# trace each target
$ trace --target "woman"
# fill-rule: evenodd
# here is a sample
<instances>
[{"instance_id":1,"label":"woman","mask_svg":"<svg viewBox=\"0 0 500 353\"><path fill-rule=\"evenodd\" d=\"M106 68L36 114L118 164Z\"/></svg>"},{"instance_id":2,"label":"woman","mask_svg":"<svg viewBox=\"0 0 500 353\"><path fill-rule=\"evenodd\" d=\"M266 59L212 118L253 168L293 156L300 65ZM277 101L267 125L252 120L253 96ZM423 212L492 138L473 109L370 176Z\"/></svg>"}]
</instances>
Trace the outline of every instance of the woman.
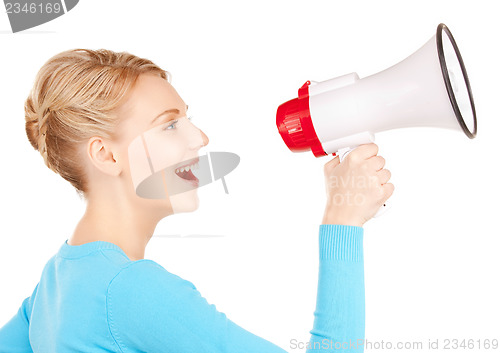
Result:
<instances>
[{"instance_id":1,"label":"woman","mask_svg":"<svg viewBox=\"0 0 500 353\"><path fill-rule=\"evenodd\" d=\"M42 155L47 166L70 182L87 201L86 211L72 235L48 262L31 296L24 300L17 314L0 329L0 352L285 352L281 348L241 328L204 299L193 284L169 272L152 260L144 259L145 248L160 220L175 213L193 211L198 207L196 189L170 194L172 183L163 190L168 194L165 198L139 197L138 191L144 170L154 172L154 153L163 162L159 168L176 166L197 157L199 149L208 143L208 137L186 118L187 106L169 82L169 74L150 61L127 53L78 49L60 53L49 60L40 70L25 105L26 131L30 142ZM375 143L357 147L341 164L338 157L325 164L327 203L319 235L320 262L315 320L310 342L296 342L297 347L320 350L345 349L363 351L364 325L364 280L362 243L363 225L393 193L393 185L388 182L390 175ZM143 144L148 163L138 161L135 147ZM362 178L369 183L337 182ZM150 146L155 139L162 142L158 150ZM162 180L174 180L173 173Z\"/></svg>"}]
</instances>

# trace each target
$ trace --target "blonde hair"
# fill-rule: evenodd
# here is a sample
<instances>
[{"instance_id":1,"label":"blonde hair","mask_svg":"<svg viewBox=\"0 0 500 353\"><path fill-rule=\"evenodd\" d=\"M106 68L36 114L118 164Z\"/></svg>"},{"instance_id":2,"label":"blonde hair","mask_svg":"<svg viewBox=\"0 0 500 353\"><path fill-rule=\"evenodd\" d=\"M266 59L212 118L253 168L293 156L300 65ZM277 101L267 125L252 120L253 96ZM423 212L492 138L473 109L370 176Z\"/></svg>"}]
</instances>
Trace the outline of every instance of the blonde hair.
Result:
<instances>
[{"instance_id":1,"label":"blonde hair","mask_svg":"<svg viewBox=\"0 0 500 353\"><path fill-rule=\"evenodd\" d=\"M81 196L85 195L88 187L83 167L77 156L78 145L93 136L99 136L113 139L115 128L119 121L114 112L120 105L122 100L133 87L140 74L147 73L156 74L170 82L170 74L159 67L151 61L125 52L115 52L103 49L97 50L75 49L62 52L49 59L38 72L32 89L25 103L26 134L33 147L40 152L47 166L72 184Z\"/></svg>"}]
</instances>

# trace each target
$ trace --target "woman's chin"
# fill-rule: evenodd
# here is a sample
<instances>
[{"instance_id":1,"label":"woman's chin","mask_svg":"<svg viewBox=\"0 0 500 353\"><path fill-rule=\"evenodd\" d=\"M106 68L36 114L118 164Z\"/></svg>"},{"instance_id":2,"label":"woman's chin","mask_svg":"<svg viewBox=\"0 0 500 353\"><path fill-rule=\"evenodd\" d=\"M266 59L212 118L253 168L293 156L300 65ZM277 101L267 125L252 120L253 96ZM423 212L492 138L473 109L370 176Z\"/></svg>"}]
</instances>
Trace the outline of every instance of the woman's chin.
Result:
<instances>
[{"instance_id":1,"label":"woman's chin","mask_svg":"<svg viewBox=\"0 0 500 353\"><path fill-rule=\"evenodd\" d=\"M199 205L199 199L197 189L192 190L188 191L171 196L169 198L173 214L180 213L192 212L198 209Z\"/></svg>"},{"instance_id":2,"label":"woman's chin","mask_svg":"<svg viewBox=\"0 0 500 353\"><path fill-rule=\"evenodd\" d=\"M193 212L199 208L199 199L197 191L197 188L183 192L160 199L149 199L134 195L136 199L137 205L138 208L144 210L148 209L148 212L152 212L163 218L178 213L182 213Z\"/></svg>"}]
</instances>

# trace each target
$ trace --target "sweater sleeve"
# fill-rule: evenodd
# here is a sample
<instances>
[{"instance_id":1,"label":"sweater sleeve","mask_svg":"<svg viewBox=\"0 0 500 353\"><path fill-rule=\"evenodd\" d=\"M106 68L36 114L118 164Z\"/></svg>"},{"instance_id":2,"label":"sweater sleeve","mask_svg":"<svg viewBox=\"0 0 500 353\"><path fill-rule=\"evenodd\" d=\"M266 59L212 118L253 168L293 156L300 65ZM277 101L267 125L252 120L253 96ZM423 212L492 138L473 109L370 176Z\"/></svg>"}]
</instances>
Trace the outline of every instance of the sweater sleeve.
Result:
<instances>
[{"instance_id":1,"label":"sweater sleeve","mask_svg":"<svg viewBox=\"0 0 500 353\"><path fill-rule=\"evenodd\" d=\"M336 225L320 225L319 240L319 268L316 307L314 314L314 323L309 344L306 352L327 351L364 352L365 326L365 297L363 247L363 227Z\"/></svg>"},{"instance_id":2,"label":"sweater sleeve","mask_svg":"<svg viewBox=\"0 0 500 353\"><path fill-rule=\"evenodd\" d=\"M35 299L38 287L38 283L31 296L24 299L20 307L17 312L4 326L0 328L0 352L21 353L33 353L29 340L29 323L34 299Z\"/></svg>"},{"instance_id":3,"label":"sweater sleeve","mask_svg":"<svg viewBox=\"0 0 500 353\"><path fill-rule=\"evenodd\" d=\"M108 286L106 305L108 323L111 335L121 352L145 351L149 352L264 353L282 353L286 351L265 339L255 335L236 324L203 297L193 283L171 273L152 260L140 260L132 263L117 274ZM318 348L322 351L338 349L332 342L364 338L364 298L362 246L362 228L336 225L321 225L319 238L320 258L317 301L311 338L303 347ZM329 345L325 346L324 339L329 340ZM321 346L314 346L315 342L320 342Z\"/></svg>"}]
</instances>

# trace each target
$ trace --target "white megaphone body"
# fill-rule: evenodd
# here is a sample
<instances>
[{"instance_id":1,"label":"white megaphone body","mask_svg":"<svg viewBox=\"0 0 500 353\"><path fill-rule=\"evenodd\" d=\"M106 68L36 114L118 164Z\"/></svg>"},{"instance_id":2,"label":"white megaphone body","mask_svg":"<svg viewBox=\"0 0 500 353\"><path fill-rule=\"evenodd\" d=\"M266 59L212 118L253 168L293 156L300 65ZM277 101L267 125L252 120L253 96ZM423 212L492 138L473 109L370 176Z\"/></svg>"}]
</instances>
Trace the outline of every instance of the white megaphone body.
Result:
<instances>
[{"instance_id":1,"label":"white megaphone body","mask_svg":"<svg viewBox=\"0 0 500 353\"><path fill-rule=\"evenodd\" d=\"M307 81L298 91L298 97L280 105L277 111L277 127L285 143L292 152L301 152L311 150L316 157L337 153L341 160L354 148L362 144L374 142L374 133L393 129L412 127L434 127L450 129L464 132L468 138L475 138L477 130L477 123L474 103L469 81L463 61L455 41L450 31L444 24L440 24L435 35L417 51L401 62L379 73L360 79L356 73L352 73L322 82ZM384 204L376 216L380 215L388 208Z\"/></svg>"}]
</instances>

